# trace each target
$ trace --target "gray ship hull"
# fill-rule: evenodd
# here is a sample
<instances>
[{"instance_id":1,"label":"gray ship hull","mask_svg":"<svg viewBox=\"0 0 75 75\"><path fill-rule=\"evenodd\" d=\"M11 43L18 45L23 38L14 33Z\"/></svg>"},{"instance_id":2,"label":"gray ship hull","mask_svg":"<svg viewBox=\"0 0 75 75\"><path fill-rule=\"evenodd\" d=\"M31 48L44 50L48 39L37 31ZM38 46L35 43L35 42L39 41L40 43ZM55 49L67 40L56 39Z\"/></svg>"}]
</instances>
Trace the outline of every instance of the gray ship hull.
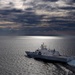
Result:
<instances>
[{"instance_id":1,"label":"gray ship hull","mask_svg":"<svg viewBox=\"0 0 75 75\"><path fill-rule=\"evenodd\" d=\"M26 53L28 57L40 60L47 62L56 62L67 63L69 60L68 61L67 57L57 56L49 56L39 55L34 52L32 52L26 51Z\"/></svg>"}]
</instances>

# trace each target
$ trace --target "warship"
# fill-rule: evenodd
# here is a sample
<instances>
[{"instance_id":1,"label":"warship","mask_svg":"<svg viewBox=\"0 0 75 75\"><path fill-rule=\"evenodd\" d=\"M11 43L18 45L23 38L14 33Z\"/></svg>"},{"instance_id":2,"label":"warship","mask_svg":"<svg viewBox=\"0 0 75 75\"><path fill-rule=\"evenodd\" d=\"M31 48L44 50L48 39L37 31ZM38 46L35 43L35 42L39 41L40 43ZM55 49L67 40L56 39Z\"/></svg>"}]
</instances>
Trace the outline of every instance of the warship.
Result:
<instances>
[{"instance_id":1,"label":"warship","mask_svg":"<svg viewBox=\"0 0 75 75\"><path fill-rule=\"evenodd\" d=\"M75 58L69 56L65 56L60 54L58 50L57 52L54 48L53 50L47 48L46 45L43 44L45 43L41 44L40 49L35 50L34 52L26 51L25 52L27 55L27 57L36 59L44 61L53 62L57 62L66 63L71 61Z\"/></svg>"}]
</instances>

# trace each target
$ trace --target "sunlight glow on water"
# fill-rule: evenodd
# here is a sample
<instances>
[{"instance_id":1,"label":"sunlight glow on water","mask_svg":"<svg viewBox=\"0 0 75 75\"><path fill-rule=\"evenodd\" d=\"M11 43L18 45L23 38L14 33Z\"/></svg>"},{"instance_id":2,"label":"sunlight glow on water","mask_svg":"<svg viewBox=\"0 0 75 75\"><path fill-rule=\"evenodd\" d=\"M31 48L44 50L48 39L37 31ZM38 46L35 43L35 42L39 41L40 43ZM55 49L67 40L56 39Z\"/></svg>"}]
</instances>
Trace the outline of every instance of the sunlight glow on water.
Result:
<instances>
[{"instance_id":1,"label":"sunlight glow on water","mask_svg":"<svg viewBox=\"0 0 75 75\"><path fill-rule=\"evenodd\" d=\"M61 39L63 37L59 37L49 36L51 37L47 36L33 36L35 37L31 36L31 38L38 39Z\"/></svg>"},{"instance_id":2,"label":"sunlight glow on water","mask_svg":"<svg viewBox=\"0 0 75 75\"><path fill-rule=\"evenodd\" d=\"M25 37L21 36L19 36L15 38L24 39L29 39L27 38L32 39L63 39L65 37L53 36L23 36Z\"/></svg>"}]
</instances>

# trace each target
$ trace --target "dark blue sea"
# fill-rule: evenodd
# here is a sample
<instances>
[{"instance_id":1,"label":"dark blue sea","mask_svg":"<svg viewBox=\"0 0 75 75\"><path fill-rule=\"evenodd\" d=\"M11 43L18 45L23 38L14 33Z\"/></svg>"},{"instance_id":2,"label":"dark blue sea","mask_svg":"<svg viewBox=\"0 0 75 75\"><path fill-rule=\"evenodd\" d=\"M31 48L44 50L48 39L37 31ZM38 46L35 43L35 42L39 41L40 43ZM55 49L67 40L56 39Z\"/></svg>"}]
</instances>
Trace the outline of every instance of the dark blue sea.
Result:
<instances>
[{"instance_id":1,"label":"dark blue sea","mask_svg":"<svg viewBox=\"0 0 75 75\"><path fill-rule=\"evenodd\" d=\"M25 57L26 53L25 55L25 51L34 51L39 48L42 43L46 44L47 46L47 48L54 49L60 52L61 55L71 56L75 56L75 37L73 36L68 36L64 37L60 36L0 36L0 75L75 75L74 73L73 73L69 70L64 67L60 66L58 65L60 64L48 63L48 62L46 63L42 61L34 60L33 58L29 58Z\"/></svg>"}]
</instances>

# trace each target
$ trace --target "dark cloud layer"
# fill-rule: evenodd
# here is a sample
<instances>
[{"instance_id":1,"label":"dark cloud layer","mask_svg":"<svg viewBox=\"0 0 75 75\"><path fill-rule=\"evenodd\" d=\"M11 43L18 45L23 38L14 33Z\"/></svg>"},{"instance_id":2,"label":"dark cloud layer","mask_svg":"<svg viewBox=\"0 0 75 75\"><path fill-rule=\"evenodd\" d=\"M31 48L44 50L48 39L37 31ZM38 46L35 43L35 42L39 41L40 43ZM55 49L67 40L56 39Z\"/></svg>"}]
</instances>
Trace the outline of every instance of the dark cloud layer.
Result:
<instances>
[{"instance_id":1,"label":"dark cloud layer","mask_svg":"<svg viewBox=\"0 0 75 75\"><path fill-rule=\"evenodd\" d=\"M57 0L42 0L44 1L55 2L59 1Z\"/></svg>"},{"instance_id":2,"label":"dark cloud layer","mask_svg":"<svg viewBox=\"0 0 75 75\"><path fill-rule=\"evenodd\" d=\"M75 10L75 7L60 7L60 9L67 10L71 11L69 10Z\"/></svg>"},{"instance_id":3,"label":"dark cloud layer","mask_svg":"<svg viewBox=\"0 0 75 75\"><path fill-rule=\"evenodd\" d=\"M75 0L63 0L67 3L70 4L75 3Z\"/></svg>"},{"instance_id":4,"label":"dark cloud layer","mask_svg":"<svg viewBox=\"0 0 75 75\"><path fill-rule=\"evenodd\" d=\"M72 0L63 0L65 2L62 6L62 4L58 4L61 0L41 0L40 3L35 4L36 2L31 3L31 2L28 3L32 5L27 5L25 9L26 10L23 10L15 8L7 9L9 8L0 9L0 35L75 35L75 8L74 3L75 1L74 0L70 1ZM14 6L13 2L10 2L9 5ZM72 3L73 3L73 5L69 5ZM49 2L51 4L48 4ZM32 4L34 3L35 5ZM67 3L66 5L64 4ZM44 1L45 3L43 3ZM47 1L48 3L46 3ZM57 5L56 3L57 2ZM64 5L66 6L63 6Z\"/></svg>"}]
</instances>

